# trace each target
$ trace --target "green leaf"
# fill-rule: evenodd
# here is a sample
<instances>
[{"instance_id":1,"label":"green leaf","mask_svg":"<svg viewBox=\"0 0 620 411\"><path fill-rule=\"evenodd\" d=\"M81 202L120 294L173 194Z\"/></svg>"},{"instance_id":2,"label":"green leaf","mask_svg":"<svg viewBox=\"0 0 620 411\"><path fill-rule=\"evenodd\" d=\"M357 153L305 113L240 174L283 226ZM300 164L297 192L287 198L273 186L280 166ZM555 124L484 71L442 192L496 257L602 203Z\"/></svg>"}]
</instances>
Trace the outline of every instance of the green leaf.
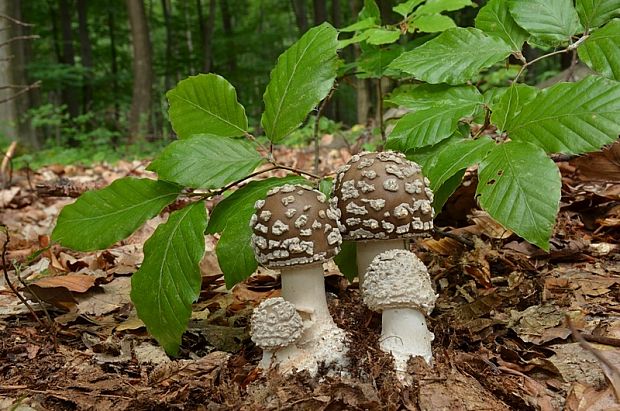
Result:
<instances>
[{"instance_id":1,"label":"green leaf","mask_svg":"<svg viewBox=\"0 0 620 411\"><path fill-rule=\"evenodd\" d=\"M412 24L419 32L429 33L442 32L450 28L457 27L453 20L449 17L444 15L438 14L431 14L429 15L424 15L418 16L413 19Z\"/></svg>"},{"instance_id":2,"label":"green leaf","mask_svg":"<svg viewBox=\"0 0 620 411\"><path fill-rule=\"evenodd\" d=\"M520 112L525 104L534 99L540 90L534 87L523 84L515 83L503 94L496 104L492 104L491 108L492 112L491 119L492 124L496 125L499 130L504 131L510 127L510 123Z\"/></svg>"},{"instance_id":3,"label":"green leaf","mask_svg":"<svg viewBox=\"0 0 620 411\"><path fill-rule=\"evenodd\" d=\"M397 5L392 8L392 10L401 15L405 17L411 13L415 7L424 2L426 0L408 0L404 2Z\"/></svg>"},{"instance_id":4,"label":"green leaf","mask_svg":"<svg viewBox=\"0 0 620 411\"><path fill-rule=\"evenodd\" d=\"M381 21L380 10L375 1L373 0L364 0L364 5L358 15L358 20L363 20L369 18L373 18L376 23L380 24Z\"/></svg>"},{"instance_id":5,"label":"green leaf","mask_svg":"<svg viewBox=\"0 0 620 411\"><path fill-rule=\"evenodd\" d=\"M545 42L555 43L568 42L571 37L579 31L581 27L577 13L572 3L572 0L511 0L509 3L510 12L515 21L522 27L537 38Z\"/></svg>"},{"instance_id":6,"label":"green leaf","mask_svg":"<svg viewBox=\"0 0 620 411\"><path fill-rule=\"evenodd\" d=\"M353 282L354 279L358 276L357 265L357 247L355 241L343 241L340 252L334 257L334 261L340 270L341 273L346 277L349 282Z\"/></svg>"},{"instance_id":7,"label":"green leaf","mask_svg":"<svg viewBox=\"0 0 620 411\"><path fill-rule=\"evenodd\" d=\"M325 177L319 181L319 185L318 190L324 194L329 198L331 196L331 192L333 184L333 178L331 177Z\"/></svg>"},{"instance_id":8,"label":"green leaf","mask_svg":"<svg viewBox=\"0 0 620 411\"><path fill-rule=\"evenodd\" d=\"M620 0L576 0L576 10L584 27L593 28L601 26L613 18L620 16Z\"/></svg>"},{"instance_id":9,"label":"green leaf","mask_svg":"<svg viewBox=\"0 0 620 411\"><path fill-rule=\"evenodd\" d=\"M204 231L207 224L207 219L204 201L199 201L171 214L167 222L159 226L144 245L144 260L138 271L132 275L131 299L135 306L138 316L145 324L149 332L162 346L168 354L176 355L181 342L181 337L186 328L192 312L192 303L198 299L201 287L201 274L199 264L205 251Z\"/></svg>"},{"instance_id":10,"label":"green leaf","mask_svg":"<svg viewBox=\"0 0 620 411\"><path fill-rule=\"evenodd\" d=\"M271 188L285 184L309 183L306 179L296 176L289 176L284 178L273 178L257 181L253 181L242 187L216 205L212 212L207 230L209 234L221 233L216 249L220 267L223 271L226 285L229 288L251 275L258 268L250 242L252 231L248 224L254 211L254 204L258 199L262 199Z\"/></svg>"},{"instance_id":11,"label":"green leaf","mask_svg":"<svg viewBox=\"0 0 620 411\"><path fill-rule=\"evenodd\" d=\"M228 183L244 177L256 169L264 160L256 150L252 144L244 140L197 135L192 138L173 142L165 148L163 152L149 165L148 170L156 171L160 179L174 182L186 187L208 189L212 189L221 187Z\"/></svg>"},{"instance_id":12,"label":"green leaf","mask_svg":"<svg viewBox=\"0 0 620 411\"><path fill-rule=\"evenodd\" d=\"M472 115L475 110L475 105L470 105L466 106L444 106L432 108L425 110L409 113L399 119L389 136L386 145L387 148L396 149L400 151L406 151L413 148L418 148L435 144L451 136L457 128L458 120L464 117Z\"/></svg>"},{"instance_id":13,"label":"green leaf","mask_svg":"<svg viewBox=\"0 0 620 411\"><path fill-rule=\"evenodd\" d=\"M434 84L438 83L461 84L466 82L475 76L483 69L505 59L511 52L511 47L498 38L488 36L478 29L470 28L454 28L448 30L414 50L402 54L391 63L390 67L404 71L423 81Z\"/></svg>"},{"instance_id":14,"label":"green leaf","mask_svg":"<svg viewBox=\"0 0 620 411\"><path fill-rule=\"evenodd\" d=\"M377 25L374 17L369 17L362 20L356 22L348 26L339 29L340 32L353 32L366 29L373 27L377 27Z\"/></svg>"},{"instance_id":15,"label":"green leaf","mask_svg":"<svg viewBox=\"0 0 620 411\"><path fill-rule=\"evenodd\" d=\"M222 77L214 74L200 74L180 81L175 88L166 93L170 105L169 114L172 127L181 140L195 134L210 134L226 137L243 136L248 126L248 121L243 106L238 103L235 89L229 82Z\"/></svg>"},{"instance_id":16,"label":"green leaf","mask_svg":"<svg viewBox=\"0 0 620 411\"><path fill-rule=\"evenodd\" d=\"M508 132L511 139L534 143L551 153L559 153L578 154L599 149L604 145L614 142L620 133L620 83L596 76L589 76L578 82L572 83L560 83L539 93L534 99L524 106L519 114L509 124Z\"/></svg>"},{"instance_id":17,"label":"green leaf","mask_svg":"<svg viewBox=\"0 0 620 411\"><path fill-rule=\"evenodd\" d=\"M476 6L473 2L469 0L427 0L426 3L418 8L415 13L416 15L429 14L436 14L440 13L444 11L452 11L459 10L465 7L470 6Z\"/></svg>"},{"instance_id":18,"label":"green leaf","mask_svg":"<svg viewBox=\"0 0 620 411\"><path fill-rule=\"evenodd\" d=\"M450 86L443 84L436 85L428 84L403 85L395 89L384 101L413 110L424 110L436 107L449 106L449 107L481 104L483 101L481 94L474 86Z\"/></svg>"},{"instance_id":19,"label":"green leaf","mask_svg":"<svg viewBox=\"0 0 620 411\"><path fill-rule=\"evenodd\" d=\"M381 48L374 46L368 45L363 51L358 61L358 68L360 72L357 76L359 78L378 78L387 74L388 70L388 66L395 58L399 56L403 49L398 45L392 45Z\"/></svg>"},{"instance_id":20,"label":"green leaf","mask_svg":"<svg viewBox=\"0 0 620 411\"><path fill-rule=\"evenodd\" d=\"M557 167L552 160L548 158L544 151L535 145L524 142L513 141L498 145L480 164L477 192L480 204L494 219L526 240L546 250L549 250L549 241L559 207L561 184L561 178Z\"/></svg>"},{"instance_id":21,"label":"green leaf","mask_svg":"<svg viewBox=\"0 0 620 411\"><path fill-rule=\"evenodd\" d=\"M381 28L373 28L366 31L367 35L366 41L370 44L375 45L389 44L393 43L399 39L400 35L400 30L389 30Z\"/></svg>"},{"instance_id":22,"label":"green leaf","mask_svg":"<svg viewBox=\"0 0 620 411\"><path fill-rule=\"evenodd\" d=\"M52 234L52 240L57 242L66 247L81 251L88 251L106 248L118 241L127 237L148 220L156 215L167 205L176 199L180 192L180 187L166 182L147 179L138 179L127 177L115 181L109 186L99 190L89 191L83 194L72 204L66 206L62 209Z\"/></svg>"},{"instance_id":23,"label":"green leaf","mask_svg":"<svg viewBox=\"0 0 620 411\"><path fill-rule=\"evenodd\" d=\"M447 139L445 139L435 145L410 149L405 152L407 159L415 162L421 166L424 174L427 170L431 170L436 162L438 157L438 153L448 146L462 140L467 137L465 131L460 129L469 127L465 124L459 123L459 130Z\"/></svg>"},{"instance_id":24,"label":"green leaf","mask_svg":"<svg viewBox=\"0 0 620 411\"><path fill-rule=\"evenodd\" d=\"M434 190L434 198L432 204L436 215L440 213L445 203L461 184L464 175L466 170L462 169L463 170L458 171L451 177L441 185L438 189Z\"/></svg>"},{"instance_id":25,"label":"green leaf","mask_svg":"<svg viewBox=\"0 0 620 411\"><path fill-rule=\"evenodd\" d=\"M265 104L265 110L262 116L261 123L269 139L275 143L279 142L293 131L299 127L308 114L329 92L336 77L337 65L338 32L326 22L322 25L312 28L278 58L276 66L271 72L270 80L263 97Z\"/></svg>"},{"instance_id":26,"label":"green leaf","mask_svg":"<svg viewBox=\"0 0 620 411\"><path fill-rule=\"evenodd\" d=\"M475 23L476 28L482 30L490 35L496 36L500 38L510 45L513 51L521 51L524 43L528 38L529 34L517 24L509 12L506 0L490 0L485 6L481 8L476 18Z\"/></svg>"},{"instance_id":27,"label":"green leaf","mask_svg":"<svg viewBox=\"0 0 620 411\"><path fill-rule=\"evenodd\" d=\"M368 33L365 31L358 33L348 39L338 40L338 49L342 49L352 44L359 43L363 41L368 37ZM355 65L355 62L351 64ZM341 71L342 67L340 67Z\"/></svg>"},{"instance_id":28,"label":"green leaf","mask_svg":"<svg viewBox=\"0 0 620 411\"><path fill-rule=\"evenodd\" d=\"M578 47L579 58L590 67L604 76L615 80L620 81L620 19L614 19L603 27L597 30Z\"/></svg>"},{"instance_id":29,"label":"green leaf","mask_svg":"<svg viewBox=\"0 0 620 411\"><path fill-rule=\"evenodd\" d=\"M480 162L493 150L495 143L489 137L482 137L476 140L468 139L462 140L448 145L437 154L437 158L432 167L424 173L430 181L432 190L436 190L440 187L454 175L463 170Z\"/></svg>"}]
</instances>

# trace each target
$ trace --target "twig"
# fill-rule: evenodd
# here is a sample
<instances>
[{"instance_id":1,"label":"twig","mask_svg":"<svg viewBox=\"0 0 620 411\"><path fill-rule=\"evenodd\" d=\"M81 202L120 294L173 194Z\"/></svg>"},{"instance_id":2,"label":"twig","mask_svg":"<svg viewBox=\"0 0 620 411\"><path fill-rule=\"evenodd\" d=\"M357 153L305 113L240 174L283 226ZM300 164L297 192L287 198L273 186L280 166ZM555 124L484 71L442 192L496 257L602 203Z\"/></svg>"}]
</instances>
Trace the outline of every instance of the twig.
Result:
<instances>
[{"instance_id":1,"label":"twig","mask_svg":"<svg viewBox=\"0 0 620 411\"><path fill-rule=\"evenodd\" d=\"M583 338L587 341L605 345L607 345L620 348L620 338L607 337L594 335L590 334L581 334Z\"/></svg>"},{"instance_id":2,"label":"twig","mask_svg":"<svg viewBox=\"0 0 620 411\"><path fill-rule=\"evenodd\" d=\"M463 244L470 248L475 248L475 246L474 242L460 235L449 232L444 231L436 227L433 228L434 233L435 233L441 237L445 237L450 238Z\"/></svg>"},{"instance_id":3,"label":"twig","mask_svg":"<svg viewBox=\"0 0 620 411\"><path fill-rule=\"evenodd\" d=\"M18 92L4 99L0 100L0 104L7 102L14 99L23 94L31 90L32 89L40 87L41 81L38 81L24 88Z\"/></svg>"},{"instance_id":4,"label":"twig","mask_svg":"<svg viewBox=\"0 0 620 411\"><path fill-rule=\"evenodd\" d=\"M35 25L27 23L24 22L4 14L0 14L0 18L10 21L15 24L27 27L31 27Z\"/></svg>"},{"instance_id":5,"label":"twig","mask_svg":"<svg viewBox=\"0 0 620 411\"><path fill-rule=\"evenodd\" d=\"M37 35L21 35L23 36L19 36L13 37L1 43L0 44L0 48L8 45L16 41L22 40L26 40L37 39L41 37Z\"/></svg>"},{"instance_id":6,"label":"twig","mask_svg":"<svg viewBox=\"0 0 620 411\"><path fill-rule=\"evenodd\" d=\"M617 401L620 402L620 370L605 357L601 354L599 350L595 349L589 344L575 327L568 315L566 315L565 318L574 338L584 350L589 352L601 363L608 369L610 374L609 379Z\"/></svg>"},{"instance_id":7,"label":"twig","mask_svg":"<svg viewBox=\"0 0 620 411\"><path fill-rule=\"evenodd\" d=\"M319 138L320 118L323 110L330 99L335 89L335 86L333 86L329 93L319 106L316 115L315 122L313 131L314 151L314 159L313 170L314 174L318 174L319 170L320 144Z\"/></svg>"},{"instance_id":8,"label":"twig","mask_svg":"<svg viewBox=\"0 0 620 411\"><path fill-rule=\"evenodd\" d=\"M588 34L584 34L581 38L579 38L576 42L571 44L564 49L554 51L536 58L535 59L525 63L521 68L517 75L513 81L516 82L525 70L528 67L543 59L556 55L572 51L577 49L589 36Z\"/></svg>"},{"instance_id":9,"label":"twig","mask_svg":"<svg viewBox=\"0 0 620 411\"><path fill-rule=\"evenodd\" d=\"M491 122L491 112L488 107L489 106L484 105L485 113L485 117L483 125L480 128L475 134L472 138L472 139L476 139L490 126Z\"/></svg>"}]
</instances>

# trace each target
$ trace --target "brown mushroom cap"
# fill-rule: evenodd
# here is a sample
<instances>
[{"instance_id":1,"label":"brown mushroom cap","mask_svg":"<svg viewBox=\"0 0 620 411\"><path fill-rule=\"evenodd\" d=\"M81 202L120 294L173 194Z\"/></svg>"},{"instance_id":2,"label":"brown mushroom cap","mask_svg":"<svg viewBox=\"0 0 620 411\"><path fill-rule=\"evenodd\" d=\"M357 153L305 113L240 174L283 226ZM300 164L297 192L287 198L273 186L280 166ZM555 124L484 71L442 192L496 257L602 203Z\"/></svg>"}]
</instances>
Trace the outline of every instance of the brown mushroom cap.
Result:
<instances>
[{"instance_id":1,"label":"brown mushroom cap","mask_svg":"<svg viewBox=\"0 0 620 411\"><path fill-rule=\"evenodd\" d=\"M432 231L434 211L432 207L433 194L429 187L429 180L423 176L419 165L409 160L401 153L388 151L383 153L366 152L355 155L337 172L333 192L333 197L342 216L340 220L345 240L372 240L416 237Z\"/></svg>"},{"instance_id":2,"label":"brown mushroom cap","mask_svg":"<svg viewBox=\"0 0 620 411\"><path fill-rule=\"evenodd\" d=\"M342 239L338 226L339 210L330 207L324 194L307 186L295 185L284 185L270 190L264 200L258 200L255 205L256 213L251 217L250 225L253 231L252 244L258 262L270 268L307 264L325 261L339 253Z\"/></svg>"}]
</instances>

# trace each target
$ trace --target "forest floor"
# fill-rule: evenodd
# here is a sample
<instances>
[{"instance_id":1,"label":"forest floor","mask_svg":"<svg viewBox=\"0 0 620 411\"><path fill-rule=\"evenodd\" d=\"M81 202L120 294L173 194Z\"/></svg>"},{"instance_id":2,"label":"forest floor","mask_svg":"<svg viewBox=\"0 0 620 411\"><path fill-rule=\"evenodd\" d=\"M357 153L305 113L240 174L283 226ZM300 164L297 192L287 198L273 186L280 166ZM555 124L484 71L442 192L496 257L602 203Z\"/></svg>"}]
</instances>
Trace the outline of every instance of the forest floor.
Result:
<instances>
[{"instance_id":1,"label":"forest floor","mask_svg":"<svg viewBox=\"0 0 620 411\"><path fill-rule=\"evenodd\" d=\"M37 314L38 322L0 278L0 410L155 410L159 409L268 410L620 410L616 397L620 388L620 148L617 143L611 150L558 164L564 177L561 206L549 253L536 248L499 226L474 204L475 172L468 172L464 183L437 218L436 225L453 234L452 238L430 238L414 243L414 251L428 266L439 297L428 324L435 335L433 367L416 360L409 363L414 382L409 388L401 385L392 370L391 358L377 348L382 318L363 306L356 283L350 285L334 266L327 267L326 282L331 312L337 324L347 331L350 341L350 376L309 375L302 373L284 377L255 369L262 353L248 338L248 324L252 308L265 298L279 295L279 281L270 272L262 271L230 290L225 289L214 251L217 238L206 236L207 251L201 265L203 278L201 297L197 303L178 358L169 358L147 334L129 299L130 277L142 260L142 244L167 213L152 220L128 239L103 252L79 253L48 243L59 209L73 201L72 195L128 175L152 176L141 162L121 162L113 166L50 166L34 171L18 171L0 192L0 221L8 227L7 274ZM322 168L334 169L350 157L348 149L324 149ZM294 167L311 169L311 154L289 152L282 153Z\"/></svg>"}]
</instances>

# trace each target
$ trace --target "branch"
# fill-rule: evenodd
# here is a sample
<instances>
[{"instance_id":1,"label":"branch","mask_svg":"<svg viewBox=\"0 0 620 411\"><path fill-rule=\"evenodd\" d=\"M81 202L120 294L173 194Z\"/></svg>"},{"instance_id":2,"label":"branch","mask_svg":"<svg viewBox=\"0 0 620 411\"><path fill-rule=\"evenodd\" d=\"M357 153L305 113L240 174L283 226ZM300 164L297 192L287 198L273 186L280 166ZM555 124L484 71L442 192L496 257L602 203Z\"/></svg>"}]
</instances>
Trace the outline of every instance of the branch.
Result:
<instances>
[{"instance_id":1,"label":"branch","mask_svg":"<svg viewBox=\"0 0 620 411\"><path fill-rule=\"evenodd\" d=\"M521 68L514 80L516 82L524 71L528 67L543 59L556 55L566 53L577 49L589 36L589 34L585 34L580 38L576 42L571 44L564 49L554 51L544 55L540 56L529 62L526 62Z\"/></svg>"},{"instance_id":2,"label":"branch","mask_svg":"<svg viewBox=\"0 0 620 411\"><path fill-rule=\"evenodd\" d=\"M16 41L23 40L37 39L41 37L37 35L24 35L22 36L18 36L11 38L8 40L4 42L0 43L0 47L3 47L8 45Z\"/></svg>"},{"instance_id":3,"label":"branch","mask_svg":"<svg viewBox=\"0 0 620 411\"><path fill-rule=\"evenodd\" d=\"M16 98L21 95L26 93L31 90L37 88L41 85L41 81L37 81L37 82L23 88L23 89L9 97L0 100L0 104L7 102Z\"/></svg>"},{"instance_id":4,"label":"branch","mask_svg":"<svg viewBox=\"0 0 620 411\"><path fill-rule=\"evenodd\" d=\"M0 14L0 18L3 19L7 20L13 23L21 26L30 27L35 26L32 24L26 23L24 22L4 14Z\"/></svg>"}]
</instances>

